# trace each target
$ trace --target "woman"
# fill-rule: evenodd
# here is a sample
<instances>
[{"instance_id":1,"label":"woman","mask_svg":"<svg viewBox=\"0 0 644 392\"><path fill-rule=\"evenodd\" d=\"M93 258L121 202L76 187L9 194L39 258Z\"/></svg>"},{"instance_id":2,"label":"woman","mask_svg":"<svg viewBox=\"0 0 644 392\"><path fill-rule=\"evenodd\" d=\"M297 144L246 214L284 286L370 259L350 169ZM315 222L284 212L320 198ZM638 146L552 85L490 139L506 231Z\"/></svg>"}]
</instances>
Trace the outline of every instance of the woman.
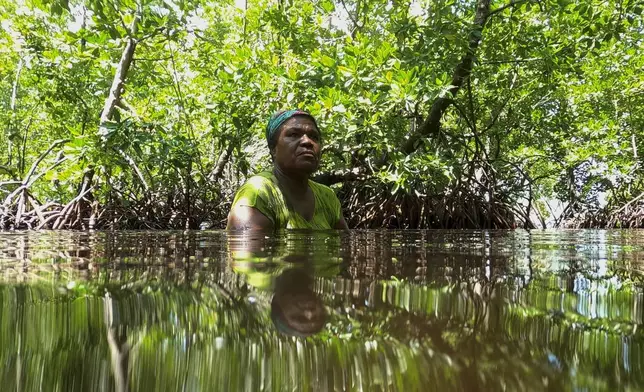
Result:
<instances>
[{"instance_id":1,"label":"woman","mask_svg":"<svg viewBox=\"0 0 644 392\"><path fill-rule=\"evenodd\" d=\"M318 168L321 155L321 135L315 119L308 113L300 110L279 111L272 115L266 127L266 137L274 166L271 172L262 172L250 178L237 192L228 218L227 229L232 230L322 229L349 229L342 215L339 200L330 188L308 179Z\"/></svg>"}]
</instances>

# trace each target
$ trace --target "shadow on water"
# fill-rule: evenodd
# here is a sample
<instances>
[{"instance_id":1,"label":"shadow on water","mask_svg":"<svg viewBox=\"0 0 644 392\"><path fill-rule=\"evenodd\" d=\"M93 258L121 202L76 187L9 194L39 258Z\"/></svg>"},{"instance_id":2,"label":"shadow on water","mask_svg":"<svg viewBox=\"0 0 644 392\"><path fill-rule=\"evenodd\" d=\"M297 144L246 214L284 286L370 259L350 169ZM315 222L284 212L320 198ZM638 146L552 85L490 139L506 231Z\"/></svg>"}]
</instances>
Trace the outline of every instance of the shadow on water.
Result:
<instances>
[{"instance_id":1,"label":"shadow on water","mask_svg":"<svg viewBox=\"0 0 644 392\"><path fill-rule=\"evenodd\" d=\"M236 390L405 390L636 390L644 387L644 336L641 330L644 316L644 233L637 231L545 231L541 232L429 231L357 231L349 234L290 232L271 237L190 231L186 232L31 232L0 233L0 383L6 391L55 390L59 391Z\"/></svg>"}]
</instances>

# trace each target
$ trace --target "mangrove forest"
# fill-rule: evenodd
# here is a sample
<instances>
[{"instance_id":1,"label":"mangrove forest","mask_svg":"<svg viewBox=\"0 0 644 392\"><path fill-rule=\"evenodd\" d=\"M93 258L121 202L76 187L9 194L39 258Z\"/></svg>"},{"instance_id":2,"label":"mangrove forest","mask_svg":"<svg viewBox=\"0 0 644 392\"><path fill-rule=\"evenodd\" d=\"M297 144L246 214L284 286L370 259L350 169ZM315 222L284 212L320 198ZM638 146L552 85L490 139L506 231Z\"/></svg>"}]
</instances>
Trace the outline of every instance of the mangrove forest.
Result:
<instances>
[{"instance_id":1,"label":"mangrove forest","mask_svg":"<svg viewBox=\"0 0 644 392\"><path fill-rule=\"evenodd\" d=\"M267 118L278 109L302 108L316 117L322 136L323 160L315 179L333 188L340 199L350 228L453 228L644 227L644 185L641 166L644 141L644 0L631 0L281 0L0 0L0 229L188 229L224 227L234 192L249 176L271 165L264 134Z\"/></svg>"}]
</instances>

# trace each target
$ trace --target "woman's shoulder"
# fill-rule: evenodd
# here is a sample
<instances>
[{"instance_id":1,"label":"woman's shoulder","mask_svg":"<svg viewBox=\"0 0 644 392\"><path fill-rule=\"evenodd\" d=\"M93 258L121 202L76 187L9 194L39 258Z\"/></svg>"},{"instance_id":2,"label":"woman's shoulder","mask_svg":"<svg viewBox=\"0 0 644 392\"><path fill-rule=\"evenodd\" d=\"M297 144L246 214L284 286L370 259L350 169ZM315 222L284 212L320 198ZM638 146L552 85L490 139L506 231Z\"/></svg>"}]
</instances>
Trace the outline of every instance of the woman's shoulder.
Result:
<instances>
[{"instance_id":1,"label":"woman's shoulder","mask_svg":"<svg viewBox=\"0 0 644 392\"><path fill-rule=\"evenodd\" d=\"M255 206L257 198L270 198L275 192L275 185L271 178L273 173L267 172L259 172L246 180L242 186L238 188L234 199L233 204L238 204L238 202L246 203L245 205Z\"/></svg>"},{"instance_id":2,"label":"woman's shoulder","mask_svg":"<svg viewBox=\"0 0 644 392\"><path fill-rule=\"evenodd\" d=\"M255 174L248 178L247 177L246 183L253 181L258 182L273 182L274 176L272 172L268 171L263 171Z\"/></svg>"},{"instance_id":3,"label":"woman's shoulder","mask_svg":"<svg viewBox=\"0 0 644 392\"><path fill-rule=\"evenodd\" d=\"M242 187L249 187L258 190L269 188L273 188L275 185L274 177L272 173L268 171L263 171L265 172L260 172L253 175L246 180Z\"/></svg>"},{"instance_id":4,"label":"woman's shoulder","mask_svg":"<svg viewBox=\"0 0 644 392\"><path fill-rule=\"evenodd\" d=\"M314 181L310 180L310 185L315 194L325 199L332 200L337 200L337 197L334 190L328 186Z\"/></svg>"},{"instance_id":5,"label":"woman's shoulder","mask_svg":"<svg viewBox=\"0 0 644 392\"><path fill-rule=\"evenodd\" d=\"M311 188L319 204L316 204L316 215L318 214L324 216L328 224L328 228L334 228L341 216L341 203L333 190L328 186L312 181L310 181Z\"/></svg>"}]
</instances>

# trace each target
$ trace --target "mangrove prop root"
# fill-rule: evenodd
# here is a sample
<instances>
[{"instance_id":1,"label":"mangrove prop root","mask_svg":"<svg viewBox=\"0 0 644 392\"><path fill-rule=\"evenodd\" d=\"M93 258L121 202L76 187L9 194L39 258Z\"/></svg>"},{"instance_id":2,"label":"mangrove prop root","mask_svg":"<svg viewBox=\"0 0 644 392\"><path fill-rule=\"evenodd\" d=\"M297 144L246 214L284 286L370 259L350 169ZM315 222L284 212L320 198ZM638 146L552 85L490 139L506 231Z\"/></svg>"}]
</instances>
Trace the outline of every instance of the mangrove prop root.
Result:
<instances>
[{"instance_id":1,"label":"mangrove prop root","mask_svg":"<svg viewBox=\"0 0 644 392\"><path fill-rule=\"evenodd\" d=\"M524 218L521 214L517 214L516 208L512 208L511 204L500 197L492 201L484 200L483 193L476 189L460 187L447 194L426 196L399 192L392 194L386 186L380 184L352 188L343 195L348 218L351 227L360 228L378 228L423 229L433 228L448 229L478 229L482 228L497 229L508 229L516 227L516 216Z\"/></svg>"}]
</instances>

